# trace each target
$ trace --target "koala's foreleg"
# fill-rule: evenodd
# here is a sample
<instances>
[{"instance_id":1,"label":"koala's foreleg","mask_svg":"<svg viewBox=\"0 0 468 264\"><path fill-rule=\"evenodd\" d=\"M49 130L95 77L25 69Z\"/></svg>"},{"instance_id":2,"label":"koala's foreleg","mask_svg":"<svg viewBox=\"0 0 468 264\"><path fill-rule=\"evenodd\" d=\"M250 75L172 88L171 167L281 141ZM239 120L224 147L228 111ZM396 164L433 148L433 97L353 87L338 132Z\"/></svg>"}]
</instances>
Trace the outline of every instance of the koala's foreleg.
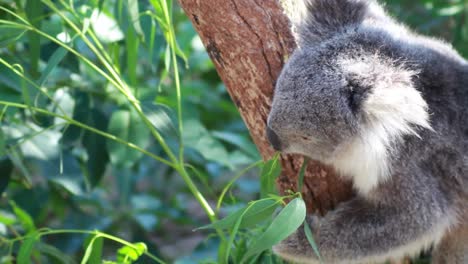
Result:
<instances>
[{"instance_id":1,"label":"koala's foreleg","mask_svg":"<svg viewBox=\"0 0 468 264\"><path fill-rule=\"evenodd\" d=\"M356 198L342 205L322 218L312 217L309 222L324 263L380 263L390 259L399 259L405 256L417 254L423 249L429 247L441 239L446 231L456 220L455 214L445 207L447 203L434 199L438 195L422 190L418 194L412 193L405 197L392 198L391 202L384 203L368 201L362 198ZM317 263L317 258L301 228L297 232L274 248L275 252L286 259L301 263Z\"/></svg>"}]
</instances>

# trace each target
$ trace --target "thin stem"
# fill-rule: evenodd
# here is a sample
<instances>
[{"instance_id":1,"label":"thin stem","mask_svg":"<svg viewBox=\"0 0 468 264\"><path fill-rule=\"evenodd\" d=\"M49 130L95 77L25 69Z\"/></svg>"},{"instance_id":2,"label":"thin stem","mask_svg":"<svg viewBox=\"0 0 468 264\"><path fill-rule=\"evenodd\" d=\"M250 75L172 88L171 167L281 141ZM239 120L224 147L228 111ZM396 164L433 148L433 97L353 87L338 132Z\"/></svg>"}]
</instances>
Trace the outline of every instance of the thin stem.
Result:
<instances>
[{"instance_id":1,"label":"thin stem","mask_svg":"<svg viewBox=\"0 0 468 264\"><path fill-rule=\"evenodd\" d=\"M177 45L174 28L173 29L171 15L169 10L168 5L166 0L161 3L166 22L168 26L168 39L168 43L171 47L171 55L173 63L173 67L175 84L176 88L177 104L178 126L180 140L179 138L179 160L182 165L184 162L184 152L183 131L183 122L182 118L183 114L182 107L182 102L181 97L182 99L180 79L178 68L177 55L176 53Z\"/></svg>"},{"instance_id":2,"label":"thin stem","mask_svg":"<svg viewBox=\"0 0 468 264\"><path fill-rule=\"evenodd\" d=\"M189 189L200 204L206 213L209 218L212 222L217 221L216 213L214 211L209 204L205 198L198 189L197 187L183 165L182 166L178 166L177 170L187 185Z\"/></svg>"},{"instance_id":3,"label":"thin stem","mask_svg":"<svg viewBox=\"0 0 468 264\"><path fill-rule=\"evenodd\" d=\"M22 17L20 16L16 13L12 11L11 10L4 7L0 6L0 10L4 11L5 12L6 12L14 17L15 17L24 23L24 24L29 25L30 25L29 21L28 21Z\"/></svg>"},{"instance_id":4,"label":"thin stem","mask_svg":"<svg viewBox=\"0 0 468 264\"><path fill-rule=\"evenodd\" d=\"M219 211L225 196L227 192L236 181L247 172L252 169L262 164L264 160L260 160L250 165L241 171L226 185L221 194L219 197L216 208L217 211Z\"/></svg>"},{"instance_id":5,"label":"thin stem","mask_svg":"<svg viewBox=\"0 0 468 264\"><path fill-rule=\"evenodd\" d=\"M58 235L61 234L82 234L93 235L105 238L114 241L118 243L132 248L136 250L138 249L131 243L127 241L117 237L98 231L79 230L71 229L64 229L52 230L47 228L45 229L38 229L38 233L34 233L31 235L38 236ZM153 260L161 264L166 264L162 260L150 253L145 251L143 254ZM14 243L15 242L27 239L30 235L25 235L27 236L18 237L14 239L7 240Z\"/></svg>"},{"instance_id":6,"label":"thin stem","mask_svg":"<svg viewBox=\"0 0 468 264\"><path fill-rule=\"evenodd\" d=\"M178 68L178 64L175 49L175 45L176 45L174 33L172 27L170 27L171 33L172 48L171 50L173 63L174 73L174 77L176 86L177 98L177 111L178 117L179 123L178 121L179 137L180 137L179 142L179 161L184 164L184 153L183 130L183 122L182 115L183 117L182 108L181 96L182 98L180 83L180 78Z\"/></svg>"},{"instance_id":7,"label":"thin stem","mask_svg":"<svg viewBox=\"0 0 468 264\"><path fill-rule=\"evenodd\" d=\"M29 78L21 71L20 71L6 61L4 59L0 58L0 63L4 65L24 80L35 88L42 94L46 96L60 112L65 113L65 112L58 102L56 102L54 98L51 96L34 82L34 81Z\"/></svg>"}]
</instances>

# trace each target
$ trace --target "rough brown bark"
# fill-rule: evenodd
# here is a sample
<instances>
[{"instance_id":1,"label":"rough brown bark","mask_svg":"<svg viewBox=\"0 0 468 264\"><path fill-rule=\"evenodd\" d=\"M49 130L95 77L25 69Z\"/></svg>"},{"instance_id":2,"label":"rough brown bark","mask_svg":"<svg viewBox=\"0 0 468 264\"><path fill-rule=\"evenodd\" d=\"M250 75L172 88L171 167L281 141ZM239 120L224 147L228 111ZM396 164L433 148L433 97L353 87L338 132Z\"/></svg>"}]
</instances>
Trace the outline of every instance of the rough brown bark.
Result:
<instances>
[{"instance_id":1,"label":"rough brown bark","mask_svg":"<svg viewBox=\"0 0 468 264\"><path fill-rule=\"evenodd\" d=\"M234 102L237 106L262 156L266 159L270 158L274 153L266 138L265 131L266 121L269 111L275 83L285 61L295 47L295 42L289 26L289 20L284 13L278 0L180 0L180 4L193 23L230 94ZM350 185L339 180L331 169L316 162L311 162L306 173L303 192L303 196L308 206L309 212L318 212L323 214L327 210L333 208L337 202L351 196ZM303 158L290 156L282 156L283 172L277 182L279 190L283 193L287 191L296 189L296 178Z\"/></svg>"}]
</instances>

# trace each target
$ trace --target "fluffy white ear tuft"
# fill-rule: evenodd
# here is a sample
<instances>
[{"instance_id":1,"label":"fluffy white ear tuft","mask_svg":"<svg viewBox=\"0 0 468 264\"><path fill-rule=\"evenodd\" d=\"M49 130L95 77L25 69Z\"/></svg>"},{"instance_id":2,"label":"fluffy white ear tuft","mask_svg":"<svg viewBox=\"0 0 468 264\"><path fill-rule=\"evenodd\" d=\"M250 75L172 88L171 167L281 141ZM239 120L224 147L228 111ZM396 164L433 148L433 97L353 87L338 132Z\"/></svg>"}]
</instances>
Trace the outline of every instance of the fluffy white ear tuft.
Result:
<instances>
[{"instance_id":1,"label":"fluffy white ear tuft","mask_svg":"<svg viewBox=\"0 0 468 264\"><path fill-rule=\"evenodd\" d=\"M398 73L385 79L379 80L367 99L364 103L363 108L370 128L388 138L393 139L405 134L413 134L418 135L414 128L416 126L431 129L429 121L428 107L420 92L413 87L411 79L416 73L411 71L406 71L401 69Z\"/></svg>"},{"instance_id":2,"label":"fluffy white ear tuft","mask_svg":"<svg viewBox=\"0 0 468 264\"><path fill-rule=\"evenodd\" d=\"M383 61L376 55L365 61L343 60L341 64L346 72L360 77L371 90L362 105L362 109L365 122L358 137L354 138L350 143L340 149L332 163L341 174L351 176L357 190L364 194L368 193L381 182L387 180L391 173L390 156L395 143L401 140L403 136L411 134L419 137L417 127L428 129L432 129L429 122L428 107L420 92L414 88L412 80L417 73L406 69L402 66L397 66L390 62Z\"/></svg>"}]
</instances>

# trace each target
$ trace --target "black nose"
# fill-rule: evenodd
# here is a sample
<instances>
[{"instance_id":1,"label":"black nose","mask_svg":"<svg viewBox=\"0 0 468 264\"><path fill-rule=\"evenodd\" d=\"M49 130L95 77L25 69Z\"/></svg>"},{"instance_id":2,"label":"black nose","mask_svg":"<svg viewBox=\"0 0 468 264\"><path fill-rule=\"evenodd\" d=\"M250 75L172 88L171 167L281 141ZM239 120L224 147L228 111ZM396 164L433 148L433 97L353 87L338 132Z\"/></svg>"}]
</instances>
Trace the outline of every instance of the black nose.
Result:
<instances>
[{"instance_id":1,"label":"black nose","mask_svg":"<svg viewBox=\"0 0 468 264\"><path fill-rule=\"evenodd\" d=\"M267 126L266 133L267 133L267 137L270 143L275 150L280 151L281 149L281 142L278 136L271 128Z\"/></svg>"}]
</instances>

